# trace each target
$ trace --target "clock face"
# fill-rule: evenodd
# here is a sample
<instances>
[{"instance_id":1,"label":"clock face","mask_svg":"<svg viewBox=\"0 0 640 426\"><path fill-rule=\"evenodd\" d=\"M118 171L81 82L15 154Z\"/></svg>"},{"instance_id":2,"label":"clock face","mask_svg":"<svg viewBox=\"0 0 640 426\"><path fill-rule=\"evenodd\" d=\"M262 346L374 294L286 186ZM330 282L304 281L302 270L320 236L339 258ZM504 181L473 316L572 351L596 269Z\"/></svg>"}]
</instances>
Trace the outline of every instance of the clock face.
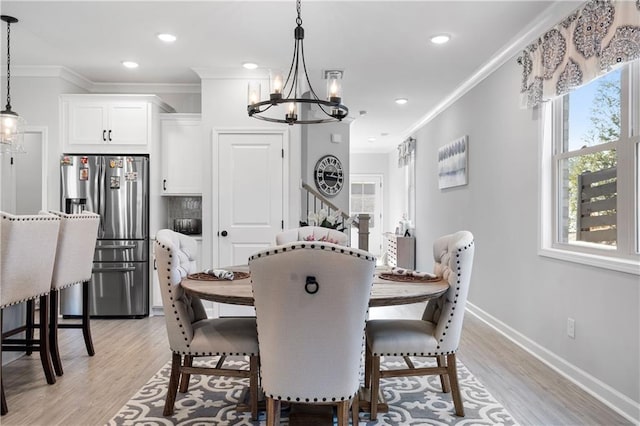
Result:
<instances>
[{"instance_id":1,"label":"clock face","mask_svg":"<svg viewBox=\"0 0 640 426\"><path fill-rule=\"evenodd\" d=\"M321 193L330 197L337 195L344 185L344 178L342 165L339 159L332 155L327 155L320 158L320 159L316 164L314 172L314 178L316 186Z\"/></svg>"}]
</instances>

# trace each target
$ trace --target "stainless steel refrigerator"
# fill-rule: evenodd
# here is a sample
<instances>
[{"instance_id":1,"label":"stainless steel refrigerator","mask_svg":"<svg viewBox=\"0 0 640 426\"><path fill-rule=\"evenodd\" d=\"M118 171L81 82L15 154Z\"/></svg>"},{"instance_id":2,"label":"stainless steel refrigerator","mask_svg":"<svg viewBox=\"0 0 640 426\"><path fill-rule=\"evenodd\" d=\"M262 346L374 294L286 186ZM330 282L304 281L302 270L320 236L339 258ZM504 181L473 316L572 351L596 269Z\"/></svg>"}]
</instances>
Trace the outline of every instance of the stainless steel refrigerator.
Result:
<instances>
[{"instance_id":1,"label":"stainless steel refrigerator","mask_svg":"<svg viewBox=\"0 0 640 426\"><path fill-rule=\"evenodd\" d=\"M88 211L98 213L101 217L94 257L93 273L90 288L90 316L97 317L141 318L149 314L149 264L148 213L149 207L148 156L106 155L62 155L61 160L61 210L70 213ZM73 286L61 292L61 313L66 317L80 316L82 312L82 286Z\"/></svg>"}]
</instances>

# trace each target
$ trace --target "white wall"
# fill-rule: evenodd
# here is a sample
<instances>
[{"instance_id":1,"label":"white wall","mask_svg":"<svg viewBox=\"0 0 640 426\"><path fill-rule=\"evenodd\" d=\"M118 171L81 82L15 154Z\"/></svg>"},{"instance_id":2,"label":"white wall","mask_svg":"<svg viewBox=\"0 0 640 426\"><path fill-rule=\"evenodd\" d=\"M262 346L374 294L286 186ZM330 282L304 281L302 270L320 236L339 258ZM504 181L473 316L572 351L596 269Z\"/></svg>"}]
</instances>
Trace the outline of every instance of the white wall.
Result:
<instances>
[{"instance_id":1,"label":"white wall","mask_svg":"<svg viewBox=\"0 0 640 426\"><path fill-rule=\"evenodd\" d=\"M542 257L537 254L538 245L539 119L536 111L519 109L520 67L513 58L437 117L416 132L417 190L417 268L427 270L432 267L431 243L440 235L463 229L470 230L475 235L476 251L469 301L485 313L486 318L562 371L637 419L640 396L640 285L638 276ZM463 135L469 135L469 185L440 191L437 180L437 148ZM566 325L568 316L576 320L576 339L567 338ZM391 185L400 187L402 176L390 173ZM390 165L394 161L390 153Z\"/></svg>"}]
</instances>

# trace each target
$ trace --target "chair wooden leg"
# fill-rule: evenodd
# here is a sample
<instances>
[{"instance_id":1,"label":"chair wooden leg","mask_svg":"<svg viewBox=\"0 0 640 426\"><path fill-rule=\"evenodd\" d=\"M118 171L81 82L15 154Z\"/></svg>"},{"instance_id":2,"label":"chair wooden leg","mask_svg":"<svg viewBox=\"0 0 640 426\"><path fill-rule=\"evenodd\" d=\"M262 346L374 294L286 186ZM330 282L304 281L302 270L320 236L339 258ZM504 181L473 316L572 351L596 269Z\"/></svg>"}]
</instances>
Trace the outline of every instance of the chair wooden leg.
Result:
<instances>
[{"instance_id":1,"label":"chair wooden leg","mask_svg":"<svg viewBox=\"0 0 640 426\"><path fill-rule=\"evenodd\" d=\"M179 392L184 393L188 392L190 378L190 374L182 372L181 374ZM193 356L189 355L185 355L184 358L184 363L183 365L187 367L192 367L193 363Z\"/></svg>"},{"instance_id":2,"label":"chair wooden leg","mask_svg":"<svg viewBox=\"0 0 640 426\"><path fill-rule=\"evenodd\" d=\"M353 397L351 405L352 417L352 422L353 426L357 426L359 423L359 414L360 410L359 405L359 392L356 392L355 396Z\"/></svg>"},{"instance_id":3,"label":"chair wooden leg","mask_svg":"<svg viewBox=\"0 0 640 426\"><path fill-rule=\"evenodd\" d=\"M370 420L377 420L377 412L378 398L380 378L380 356L372 355L371 369L371 373L370 400Z\"/></svg>"},{"instance_id":4,"label":"chair wooden leg","mask_svg":"<svg viewBox=\"0 0 640 426\"><path fill-rule=\"evenodd\" d=\"M449 393L450 391L450 387L448 377L448 375L443 374L439 376L443 393ZM436 357L437 365L439 367L441 367L445 365L445 357L444 355L440 355Z\"/></svg>"},{"instance_id":5,"label":"chair wooden leg","mask_svg":"<svg viewBox=\"0 0 640 426\"><path fill-rule=\"evenodd\" d=\"M250 396L251 418L253 420L258 420L258 390L259 372L258 374L259 366L259 356L255 355L256 356L250 356Z\"/></svg>"},{"instance_id":6,"label":"chair wooden leg","mask_svg":"<svg viewBox=\"0 0 640 426\"><path fill-rule=\"evenodd\" d=\"M349 422L349 402L348 400L346 401L341 401L337 403L337 414L338 426L348 426Z\"/></svg>"},{"instance_id":7,"label":"chair wooden leg","mask_svg":"<svg viewBox=\"0 0 640 426\"><path fill-rule=\"evenodd\" d=\"M63 368L59 352L58 339L58 310L59 290L52 290L50 294L50 313L49 336L50 351L53 365L56 375L59 376L63 376Z\"/></svg>"},{"instance_id":8,"label":"chair wooden leg","mask_svg":"<svg viewBox=\"0 0 640 426\"><path fill-rule=\"evenodd\" d=\"M173 415L176 396L178 388L180 378L180 374L182 365L182 356L177 353L172 353L172 360L170 378L163 413L164 416L168 416Z\"/></svg>"},{"instance_id":9,"label":"chair wooden leg","mask_svg":"<svg viewBox=\"0 0 640 426\"><path fill-rule=\"evenodd\" d=\"M34 332L35 324L34 326L35 304L35 300L31 299L26 302L26 319L25 326L26 328L25 332L26 346L26 354L31 355L33 351L33 346L31 342L34 340Z\"/></svg>"},{"instance_id":10,"label":"chair wooden leg","mask_svg":"<svg viewBox=\"0 0 640 426\"><path fill-rule=\"evenodd\" d=\"M267 396L267 414L266 425L271 426L280 425L280 411L281 405L279 400Z\"/></svg>"},{"instance_id":11,"label":"chair wooden leg","mask_svg":"<svg viewBox=\"0 0 640 426\"><path fill-rule=\"evenodd\" d=\"M89 304L90 296L90 281L86 281L82 283L83 288L82 291L82 327L83 335L87 352L89 356L94 356L95 352L92 340L91 332L90 327L90 302Z\"/></svg>"},{"instance_id":12,"label":"chair wooden leg","mask_svg":"<svg viewBox=\"0 0 640 426\"><path fill-rule=\"evenodd\" d=\"M0 415L4 415L8 412L8 408L5 396L3 383L0 383L1 396L1 400Z\"/></svg>"},{"instance_id":13,"label":"chair wooden leg","mask_svg":"<svg viewBox=\"0 0 640 426\"><path fill-rule=\"evenodd\" d=\"M448 354L447 357L447 366L449 382L451 386L451 392L455 410L457 416L464 417L464 410L459 387L457 373L456 358L455 354Z\"/></svg>"},{"instance_id":14,"label":"chair wooden leg","mask_svg":"<svg viewBox=\"0 0 640 426\"><path fill-rule=\"evenodd\" d=\"M56 377L53 369L50 351L49 336L49 295L47 294L40 297L39 334L39 349L41 361L45 374L48 383L53 385L56 381Z\"/></svg>"},{"instance_id":15,"label":"chair wooden leg","mask_svg":"<svg viewBox=\"0 0 640 426\"><path fill-rule=\"evenodd\" d=\"M370 388L371 374L371 359L372 355L368 345L366 341L365 343L365 359L364 384L364 388Z\"/></svg>"}]
</instances>

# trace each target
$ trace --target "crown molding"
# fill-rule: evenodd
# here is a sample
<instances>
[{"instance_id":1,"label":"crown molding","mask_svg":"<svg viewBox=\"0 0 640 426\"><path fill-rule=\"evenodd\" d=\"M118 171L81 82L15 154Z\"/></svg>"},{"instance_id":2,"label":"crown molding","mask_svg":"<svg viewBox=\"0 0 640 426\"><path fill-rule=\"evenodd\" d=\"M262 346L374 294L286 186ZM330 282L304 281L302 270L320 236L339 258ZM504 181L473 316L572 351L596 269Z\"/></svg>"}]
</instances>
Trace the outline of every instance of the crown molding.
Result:
<instances>
[{"instance_id":1,"label":"crown molding","mask_svg":"<svg viewBox=\"0 0 640 426\"><path fill-rule=\"evenodd\" d=\"M466 80L436 106L415 123L402 134L401 140L414 136L417 131L436 117L495 71L534 40L539 37L584 3L583 1L558 1L551 5L530 22L532 23L523 29L477 70Z\"/></svg>"},{"instance_id":2,"label":"crown molding","mask_svg":"<svg viewBox=\"0 0 640 426\"><path fill-rule=\"evenodd\" d=\"M201 91L201 85L198 83L191 84L187 83L178 84L158 83L93 83L91 90L91 92L105 93L120 93L124 92L129 93L145 93L149 94L164 93L195 93L199 94Z\"/></svg>"},{"instance_id":3,"label":"crown molding","mask_svg":"<svg viewBox=\"0 0 640 426\"><path fill-rule=\"evenodd\" d=\"M198 83L191 84L139 83L97 83L90 80L70 69L63 66L16 66L12 68L12 77L47 78L60 78L77 86L91 93L120 93L125 92L150 94L161 93L201 93L201 85ZM5 76L7 71L1 72L0 70L0 75Z\"/></svg>"},{"instance_id":4,"label":"crown molding","mask_svg":"<svg viewBox=\"0 0 640 426\"><path fill-rule=\"evenodd\" d=\"M90 90L94 83L81 75L63 66L16 66L12 68L12 76L17 77L46 78L60 78L86 90ZM2 75L6 75L6 71Z\"/></svg>"}]
</instances>

